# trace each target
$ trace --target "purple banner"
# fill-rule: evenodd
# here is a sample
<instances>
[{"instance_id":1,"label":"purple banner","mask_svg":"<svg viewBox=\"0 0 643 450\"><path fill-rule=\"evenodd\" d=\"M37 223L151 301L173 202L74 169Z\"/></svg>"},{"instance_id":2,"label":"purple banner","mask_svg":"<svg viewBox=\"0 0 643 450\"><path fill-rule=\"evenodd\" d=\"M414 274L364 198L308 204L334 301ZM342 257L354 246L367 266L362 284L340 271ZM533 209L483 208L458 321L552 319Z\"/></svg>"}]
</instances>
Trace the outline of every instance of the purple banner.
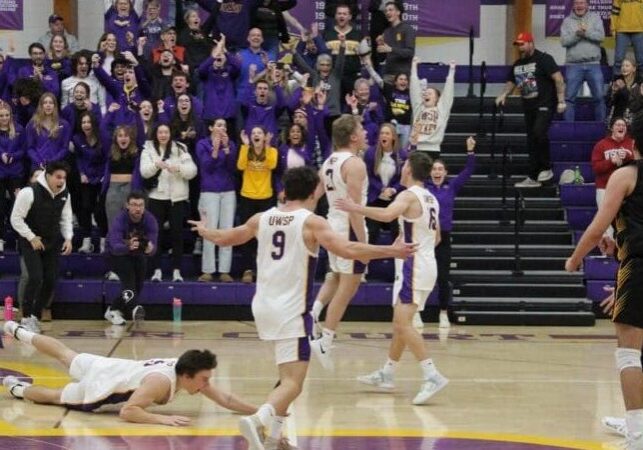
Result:
<instances>
[{"instance_id":1,"label":"purple banner","mask_svg":"<svg viewBox=\"0 0 643 450\"><path fill-rule=\"evenodd\" d=\"M405 0L404 5L405 10L402 20L415 28L418 37L459 36L468 36L472 27L475 36L479 36L480 22L480 8L481 0L459 0L455 1L435 0ZM296 7L290 11L299 21L302 25L308 28L313 21L317 22L323 31L325 17L324 10L326 1L318 0L316 1L299 1ZM361 6L360 11L367 12L370 0L361 0Z\"/></svg>"},{"instance_id":2,"label":"purple banner","mask_svg":"<svg viewBox=\"0 0 643 450\"><path fill-rule=\"evenodd\" d=\"M572 12L573 0L547 0L546 9L546 36L560 36L560 30L564 19ZM612 0L589 0L590 11L595 11L602 17L605 30L607 36L611 35L610 28L610 17L612 6Z\"/></svg>"},{"instance_id":3,"label":"purple banner","mask_svg":"<svg viewBox=\"0 0 643 450\"><path fill-rule=\"evenodd\" d=\"M0 30L23 30L23 0L0 0Z\"/></svg>"}]
</instances>

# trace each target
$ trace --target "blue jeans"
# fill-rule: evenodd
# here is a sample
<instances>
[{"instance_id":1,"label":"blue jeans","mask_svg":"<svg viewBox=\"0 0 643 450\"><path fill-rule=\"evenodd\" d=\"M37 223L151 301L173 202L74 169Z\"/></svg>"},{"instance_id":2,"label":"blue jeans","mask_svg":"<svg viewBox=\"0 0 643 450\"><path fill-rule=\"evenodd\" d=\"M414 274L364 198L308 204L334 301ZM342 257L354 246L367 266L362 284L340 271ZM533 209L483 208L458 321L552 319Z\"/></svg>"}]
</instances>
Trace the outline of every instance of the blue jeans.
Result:
<instances>
[{"instance_id":1,"label":"blue jeans","mask_svg":"<svg viewBox=\"0 0 643 450\"><path fill-rule=\"evenodd\" d=\"M606 116L606 107L604 99L604 79L600 64L571 64L566 66L566 84L565 99L567 106L563 117L567 121L575 121L575 101L583 82L587 80L593 100L595 105L594 112L594 121L604 121Z\"/></svg>"},{"instance_id":2,"label":"blue jeans","mask_svg":"<svg viewBox=\"0 0 643 450\"><path fill-rule=\"evenodd\" d=\"M624 32L616 32L615 53L614 74L621 74L621 65L630 44L634 47L634 52L639 74L643 74L643 32L630 33Z\"/></svg>"},{"instance_id":3,"label":"blue jeans","mask_svg":"<svg viewBox=\"0 0 643 450\"><path fill-rule=\"evenodd\" d=\"M228 229L233 227L236 208L236 195L235 191L228 191L224 192L202 192L199 201L199 210L205 218L207 228ZM204 239L202 255L202 272L212 274L216 272L215 244L208 240ZM231 269L232 259L232 247L219 247L219 272L229 274Z\"/></svg>"}]
</instances>

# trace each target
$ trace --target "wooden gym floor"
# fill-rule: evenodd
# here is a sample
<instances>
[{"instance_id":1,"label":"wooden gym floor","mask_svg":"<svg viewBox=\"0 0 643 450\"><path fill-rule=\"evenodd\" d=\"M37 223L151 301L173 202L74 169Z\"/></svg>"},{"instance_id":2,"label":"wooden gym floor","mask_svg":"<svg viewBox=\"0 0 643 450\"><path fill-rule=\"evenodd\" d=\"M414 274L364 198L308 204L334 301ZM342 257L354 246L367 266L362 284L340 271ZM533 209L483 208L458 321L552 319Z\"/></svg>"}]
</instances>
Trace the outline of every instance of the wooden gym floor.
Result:
<instances>
[{"instance_id":1,"label":"wooden gym floor","mask_svg":"<svg viewBox=\"0 0 643 450\"><path fill-rule=\"evenodd\" d=\"M613 357L615 341L611 323L602 319L595 328L453 326L448 333L439 333L435 324L426 324L424 335L438 369L451 381L427 406L412 406L410 402L420 385L420 370L409 354L404 356L396 376L397 390L393 393L379 393L355 382L354 377L375 370L385 359L391 325L384 323L343 323L334 353L335 373L328 373L313 359L303 394L295 403L287 423L287 433L300 449L385 449L406 450L437 449L542 450L559 448L590 449L617 448L624 440L602 429L600 418L605 415L622 416L624 412ZM194 450L211 449L247 449L237 430L238 417L202 397L180 394L174 402L154 410L192 417L192 426L182 429L124 423L113 410L103 413L80 413L53 406L37 405L13 399L5 392L0 393L0 449L92 449ZM253 322L145 322L138 327L113 327L98 321L58 321L44 325L44 333L59 338L75 350L109 356L139 359L176 356L190 348L208 348L218 355L219 365L212 382L259 405L277 380L270 347L257 339ZM36 353L34 349L4 336L4 349L0 349L0 375L16 372L48 386L63 386L69 378L59 364Z\"/></svg>"}]
</instances>

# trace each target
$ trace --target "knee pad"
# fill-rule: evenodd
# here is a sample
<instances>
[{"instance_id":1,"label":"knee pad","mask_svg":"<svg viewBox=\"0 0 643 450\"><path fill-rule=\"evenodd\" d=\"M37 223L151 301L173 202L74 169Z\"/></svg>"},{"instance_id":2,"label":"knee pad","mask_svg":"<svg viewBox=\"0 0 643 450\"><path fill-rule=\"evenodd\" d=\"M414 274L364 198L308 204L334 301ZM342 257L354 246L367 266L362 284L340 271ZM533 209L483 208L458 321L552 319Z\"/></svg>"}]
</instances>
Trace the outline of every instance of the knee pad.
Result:
<instances>
[{"instance_id":1,"label":"knee pad","mask_svg":"<svg viewBox=\"0 0 643 450\"><path fill-rule=\"evenodd\" d=\"M637 368L640 372L642 369L641 356L641 352L642 351L628 348L617 348L615 351L615 358L617 369L621 372L627 368Z\"/></svg>"}]
</instances>

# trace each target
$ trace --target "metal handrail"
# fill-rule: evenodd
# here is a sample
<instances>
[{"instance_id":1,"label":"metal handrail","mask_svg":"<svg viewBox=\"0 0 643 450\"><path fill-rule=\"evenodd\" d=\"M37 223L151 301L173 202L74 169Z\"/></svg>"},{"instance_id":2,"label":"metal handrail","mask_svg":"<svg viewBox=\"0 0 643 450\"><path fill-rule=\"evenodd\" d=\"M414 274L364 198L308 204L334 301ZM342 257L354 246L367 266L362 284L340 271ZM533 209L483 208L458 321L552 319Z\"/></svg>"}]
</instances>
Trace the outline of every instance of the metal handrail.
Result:
<instances>
[{"instance_id":1,"label":"metal handrail","mask_svg":"<svg viewBox=\"0 0 643 450\"><path fill-rule=\"evenodd\" d=\"M517 188L515 191L514 216L514 268L512 272L514 276L522 276L524 273L521 267L520 242L520 236L525 220L525 210L526 206L524 197L521 189Z\"/></svg>"},{"instance_id":2,"label":"metal handrail","mask_svg":"<svg viewBox=\"0 0 643 450\"><path fill-rule=\"evenodd\" d=\"M483 61L480 68L481 71L480 76L480 86L479 109L478 126L477 137L481 138L482 137L486 136L486 133L484 121L484 96L486 91L487 83L487 72L486 61Z\"/></svg>"},{"instance_id":3,"label":"metal handrail","mask_svg":"<svg viewBox=\"0 0 643 450\"><path fill-rule=\"evenodd\" d=\"M497 179L496 162L496 133L503 127L504 123L504 109L502 105L498 106L494 101L492 109L492 131L490 147L490 171L488 177L490 179Z\"/></svg>"},{"instance_id":4,"label":"metal handrail","mask_svg":"<svg viewBox=\"0 0 643 450\"><path fill-rule=\"evenodd\" d=\"M469 37L469 56L468 79L468 89L467 98L475 98L474 90L473 71L473 58L475 46L474 45L474 29L473 24L470 28Z\"/></svg>"}]
</instances>

